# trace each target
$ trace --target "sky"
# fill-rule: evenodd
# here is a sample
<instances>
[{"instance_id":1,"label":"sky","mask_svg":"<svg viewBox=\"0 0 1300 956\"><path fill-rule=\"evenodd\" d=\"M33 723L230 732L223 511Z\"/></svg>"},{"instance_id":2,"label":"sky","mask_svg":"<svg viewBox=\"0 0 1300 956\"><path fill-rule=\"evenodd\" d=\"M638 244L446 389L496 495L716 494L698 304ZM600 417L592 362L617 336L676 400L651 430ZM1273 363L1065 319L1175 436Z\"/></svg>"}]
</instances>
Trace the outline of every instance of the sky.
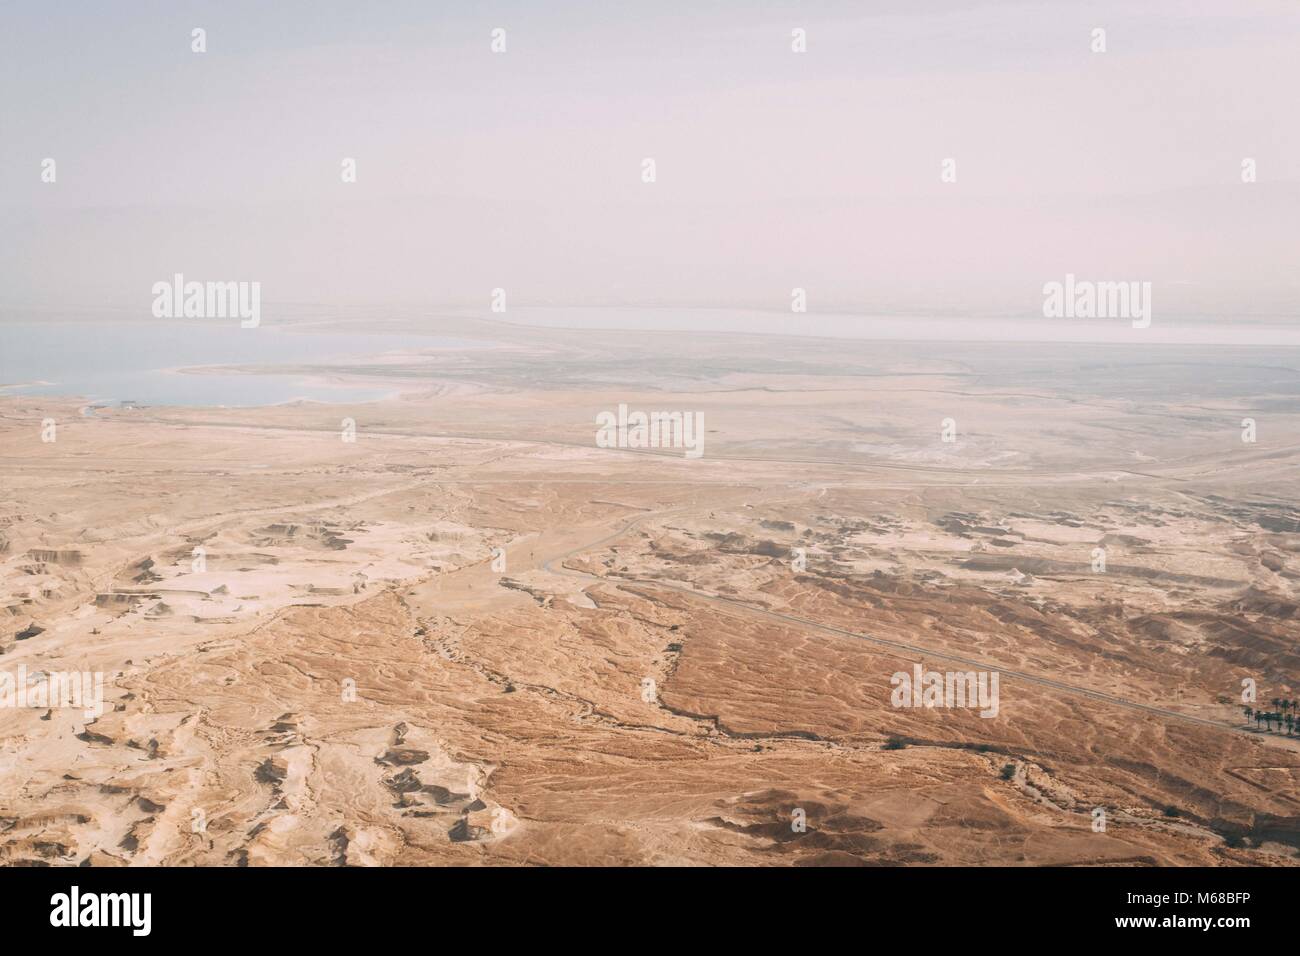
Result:
<instances>
[{"instance_id":1,"label":"sky","mask_svg":"<svg viewBox=\"0 0 1300 956\"><path fill-rule=\"evenodd\" d=\"M187 279L260 281L266 303L487 305L493 288L507 288L511 304L789 308L792 287L806 288L810 313L833 310L980 317L1039 313L1043 284L1071 274L1099 280L1150 281L1163 314L1300 319L1300 123L1300 4L1270 0L1078 2L675 2L642 3L4 2L0 7L0 307L137 309L147 317L153 283L181 272ZM1255 159L1258 181L1242 183L1242 159ZM193 28L206 30L206 53L191 52ZM56 160L56 182L41 182L43 159ZM356 183L342 182L342 161L356 159ZM794 29L806 30L806 53L791 51ZM956 182L940 181L944 159L955 159ZM506 52L491 51L493 29L505 30ZM1092 52L1094 28L1105 29L1106 52ZM643 159L655 160L656 181L643 182Z\"/></svg>"}]
</instances>

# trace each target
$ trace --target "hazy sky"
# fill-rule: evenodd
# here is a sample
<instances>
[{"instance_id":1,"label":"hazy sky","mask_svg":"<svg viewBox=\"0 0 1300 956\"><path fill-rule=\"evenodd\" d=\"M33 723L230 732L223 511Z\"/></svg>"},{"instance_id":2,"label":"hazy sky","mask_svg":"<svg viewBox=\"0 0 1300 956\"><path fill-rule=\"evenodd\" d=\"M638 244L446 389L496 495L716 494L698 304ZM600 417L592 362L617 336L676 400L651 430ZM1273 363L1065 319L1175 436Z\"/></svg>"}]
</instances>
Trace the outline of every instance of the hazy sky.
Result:
<instances>
[{"instance_id":1,"label":"hazy sky","mask_svg":"<svg viewBox=\"0 0 1300 956\"><path fill-rule=\"evenodd\" d=\"M1035 314L1044 282L1064 276L1152 281L1160 311L1300 315L1300 123L1300 6L1291 0L1068 2L656 2L636 3L32 2L3 0L0 20L0 304L137 306L147 316L152 283L181 271L189 279L260 280L265 301L482 303L500 285L514 304L683 303L788 308L791 287L806 287L811 307ZM1258 183L1241 183L1242 158L1257 159ZM341 182L342 158L356 157L358 182ZM191 53L192 28L207 30L207 53ZM490 52L492 28L506 29L507 53ZM1091 53L1092 28L1106 29L1107 53ZM940 182L940 162L956 159L957 183ZM57 183L41 183L43 158L57 160ZM807 30L807 53L791 52L793 28ZM644 157L656 160L657 183L640 181Z\"/></svg>"}]
</instances>

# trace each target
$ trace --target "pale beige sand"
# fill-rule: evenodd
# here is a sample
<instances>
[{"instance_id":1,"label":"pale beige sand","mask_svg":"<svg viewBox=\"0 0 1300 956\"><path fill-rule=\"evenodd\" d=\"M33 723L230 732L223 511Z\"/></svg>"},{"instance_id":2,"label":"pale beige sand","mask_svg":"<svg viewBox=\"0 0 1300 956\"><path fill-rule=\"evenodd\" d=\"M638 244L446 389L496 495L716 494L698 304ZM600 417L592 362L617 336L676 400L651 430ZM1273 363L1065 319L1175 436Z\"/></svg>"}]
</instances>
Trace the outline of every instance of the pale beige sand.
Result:
<instances>
[{"instance_id":1,"label":"pale beige sand","mask_svg":"<svg viewBox=\"0 0 1300 956\"><path fill-rule=\"evenodd\" d=\"M1298 417L1257 412L1278 395L1192 394L1182 378L1157 401L1009 371L975 376L959 357L849 343L771 342L522 330L506 350L418 355L357 374L397 375L403 398L349 409L307 404L269 409L80 411L78 402L0 398L0 669L104 671L108 704L97 721L74 709L0 709L0 851L8 863L396 864L1294 863L1300 840L1297 739L1254 731L1238 702L1242 677L1257 679L1261 698L1300 696L1297 491ZM918 660L948 670L947 654L1003 672L1000 715L891 707L889 676ZM593 417L624 402L635 408L703 411L705 457L596 448ZM1260 443L1239 442L1242 414L1261 419ZM939 441L941 419L957 419L959 441ZM56 443L39 440L44 417L60 423ZM342 418L356 419L356 443L340 439ZM1106 573L1090 568L1095 547L1107 549ZM1106 808L1106 832L1092 830L1093 808Z\"/></svg>"}]
</instances>

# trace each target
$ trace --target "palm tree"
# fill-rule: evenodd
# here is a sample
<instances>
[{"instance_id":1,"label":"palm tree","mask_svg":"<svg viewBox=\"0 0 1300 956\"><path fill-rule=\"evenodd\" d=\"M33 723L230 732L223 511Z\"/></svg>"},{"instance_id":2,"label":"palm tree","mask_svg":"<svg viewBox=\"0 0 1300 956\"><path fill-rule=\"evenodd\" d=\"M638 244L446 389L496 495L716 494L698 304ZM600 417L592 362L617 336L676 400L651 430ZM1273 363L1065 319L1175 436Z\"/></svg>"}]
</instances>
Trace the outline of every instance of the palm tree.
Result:
<instances>
[{"instance_id":1,"label":"palm tree","mask_svg":"<svg viewBox=\"0 0 1300 956\"><path fill-rule=\"evenodd\" d=\"M1252 719L1254 712L1253 708L1249 706L1245 706L1243 709L1245 718L1248 722Z\"/></svg>"},{"instance_id":2,"label":"palm tree","mask_svg":"<svg viewBox=\"0 0 1300 956\"><path fill-rule=\"evenodd\" d=\"M1288 736L1292 735L1293 730L1295 723L1295 717L1289 713L1284 716L1284 721Z\"/></svg>"}]
</instances>

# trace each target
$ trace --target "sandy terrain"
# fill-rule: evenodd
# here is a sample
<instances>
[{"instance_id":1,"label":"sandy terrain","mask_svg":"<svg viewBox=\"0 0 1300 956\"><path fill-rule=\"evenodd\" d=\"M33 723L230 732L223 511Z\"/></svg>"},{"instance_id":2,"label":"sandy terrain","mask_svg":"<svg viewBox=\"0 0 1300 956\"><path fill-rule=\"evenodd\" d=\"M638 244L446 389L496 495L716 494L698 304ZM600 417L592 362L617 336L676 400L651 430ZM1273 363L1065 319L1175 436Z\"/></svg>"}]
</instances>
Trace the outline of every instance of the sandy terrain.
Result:
<instances>
[{"instance_id":1,"label":"sandy terrain","mask_svg":"<svg viewBox=\"0 0 1300 956\"><path fill-rule=\"evenodd\" d=\"M446 331L497 345L297 372L398 387L400 399L348 407L304 403L261 409L92 408L74 400L0 397L0 643L4 670L104 672L105 710L97 719L70 707L0 708L0 853L8 864L1024 864L1289 865L1300 861L1300 738L1246 719L1241 682L1254 680L1259 710L1300 696L1299 354L1227 349L908 344L519 329L456 321ZM940 670L998 672L1000 711L893 706L890 676L919 663ZM597 448L595 416L618 407L702 413L705 450ZM1258 421L1258 441L1241 441L1243 417ZM58 438L42 442L42 421L53 418Z\"/></svg>"}]
</instances>

